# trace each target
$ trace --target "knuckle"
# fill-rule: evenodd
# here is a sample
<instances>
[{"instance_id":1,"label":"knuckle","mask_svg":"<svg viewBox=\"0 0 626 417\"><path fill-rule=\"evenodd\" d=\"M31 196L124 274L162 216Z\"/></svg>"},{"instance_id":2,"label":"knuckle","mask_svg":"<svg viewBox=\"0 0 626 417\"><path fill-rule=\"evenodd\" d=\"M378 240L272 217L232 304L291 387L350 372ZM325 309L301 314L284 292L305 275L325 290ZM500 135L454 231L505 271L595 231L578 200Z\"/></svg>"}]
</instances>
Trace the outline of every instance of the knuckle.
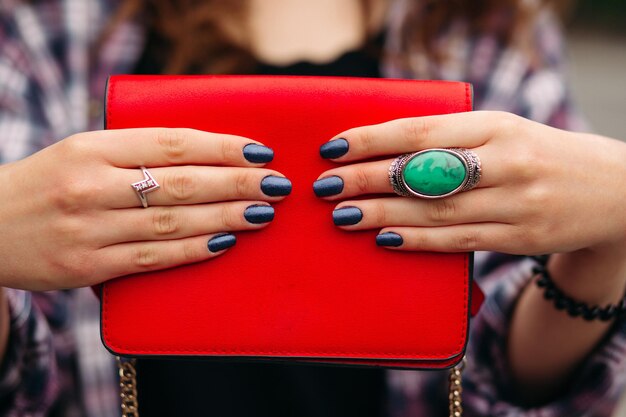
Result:
<instances>
[{"instance_id":1,"label":"knuckle","mask_svg":"<svg viewBox=\"0 0 626 417\"><path fill-rule=\"evenodd\" d=\"M158 207L154 212L152 217L153 229L155 235L169 235L174 234L180 230L181 226L180 217L175 209L168 207Z\"/></svg>"},{"instance_id":2,"label":"knuckle","mask_svg":"<svg viewBox=\"0 0 626 417\"><path fill-rule=\"evenodd\" d=\"M427 215L430 221L437 223L444 223L449 221L454 218L457 210L456 207L455 200L451 198L442 198L444 199L433 200L429 202L427 210Z\"/></svg>"},{"instance_id":3,"label":"knuckle","mask_svg":"<svg viewBox=\"0 0 626 417\"><path fill-rule=\"evenodd\" d=\"M240 214L235 212L232 208L226 207L222 207L221 214L220 218L222 226L227 230L236 230L241 224Z\"/></svg>"},{"instance_id":4,"label":"knuckle","mask_svg":"<svg viewBox=\"0 0 626 417\"><path fill-rule=\"evenodd\" d=\"M358 138L358 142L360 146L362 154L367 155L373 153L375 149L375 138L371 129L369 128L365 128L360 131Z\"/></svg>"},{"instance_id":5,"label":"knuckle","mask_svg":"<svg viewBox=\"0 0 626 417\"><path fill-rule=\"evenodd\" d=\"M431 248L432 244L430 237L427 233L422 233L416 232L418 233L413 233L410 239L410 246L416 249L427 249Z\"/></svg>"},{"instance_id":6,"label":"knuckle","mask_svg":"<svg viewBox=\"0 0 626 417\"><path fill-rule=\"evenodd\" d=\"M91 140L87 139L84 134L75 134L68 137L59 143L60 150L64 157L79 156L88 153L91 144Z\"/></svg>"},{"instance_id":7,"label":"knuckle","mask_svg":"<svg viewBox=\"0 0 626 417\"><path fill-rule=\"evenodd\" d=\"M62 275L65 282L65 286L70 287L83 286L85 281L89 279L97 272L95 264L92 260L92 258L87 250L72 250L67 252L60 257L56 258L51 262L55 270Z\"/></svg>"},{"instance_id":8,"label":"knuckle","mask_svg":"<svg viewBox=\"0 0 626 417\"><path fill-rule=\"evenodd\" d=\"M432 128L432 121L427 118L410 118L406 119L402 129L402 136L406 143L411 144L427 142L431 134Z\"/></svg>"},{"instance_id":9,"label":"knuckle","mask_svg":"<svg viewBox=\"0 0 626 417\"><path fill-rule=\"evenodd\" d=\"M188 136L186 133L186 129L178 128L159 128L156 133L156 141L167 160L174 162L179 161L184 155L188 145Z\"/></svg>"},{"instance_id":10,"label":"knuckle","mask_svg":"<svg viewBox=\"0 0 626 417\"><path fill-rule=\"evenodd\" d=\"M478 246L479 238L478 233L474 231L468 231L462 233L455 237L453 243L453 247L455 250L462 251L466 252L475 251Z\"/></svg>"},{"instance_id":11,"label":"knuckle","mask_svg":"<svg viewBox=\"0 0 626 417\"><path fill-rule=\"evenodd\" d=\"M181 171L177 171L170 175L164 182L168 193L171 198L177 201L186 201L192 198L195 192L197 184L197 180L189 173L186 173Z\"/></svg>"},{"instance_id":12,"label":"knuckle","mask_svg":"<svg viewBox=\"0 0 626 417\"><path fill-rule=\"evenodd\" d=\"M529 177L532 173L532 169L526 156L521 154L520 153L510 159L511 178L515 178L516 181L520 181L525 179Z\"/></svg>"},{"instance_id":13,"label":"knuckle","mask_svg":"<svg viewBox=\"0 0 626 417\"><path fill-rule=\"evenodd\" d=\"M234 190L237 197L241 197L248 196L253 194L253 189L258 186L258 181L256 175L248 170L242 169L236 176L235 181L235 185ZM265 175L272 175L270 172Z\"/></svg>"},{"instance_id":14,"label":"knuckle","mask_svg":"<svg viewBox=\"0 0 626 417\"><path fill-rule=\"evenodd\" d=\"M73 282L72 286L84 286L85 281L93 279L93 276L97 273L95 264L92 260L90 256L85 253L76 253L72 260L72 265L70 268L70 274L69 276L73 278L72 282Z\"/></svg>"},{"instance_id":15,"label":"knuckle","mask_svg":"<svg viewBox=\"0 0 626 417\"><path fill-rule=\"evenodd\" d=\"M385 205L381 202L377 202L373 205L372 210L373 218L376 223L376 225L386 225L387 223L387 217L388 219L387 211Z\"/></svg>"},{"instance_id":16,"label":"knuckle","mask_svg":"<svg viewBox=\"0 0 626 417\"><path fill-rule=\"evenodd\" d=\"M369 193L371 189L371 180L366 170L361 168L357 168L354 172L354 186L359 194Z\"/></svg>"},{"instance_id":17,"label":"knuckle","mask_svg":"<svg viewBox=\"0 0 626 417\"><path fill-rule=\"evenodd\" d=\"M521 144L520 145L511 150L510 156L508 157L510 162L511 176L518 180L529 180L535 177L538 170L538 165L542 159L542 155L534 150L532 147Z\"/></svg>"},{"instance_id":18,"label":"knuckle","mask_svg":"<svg viewBox=\"0 0 626 417\"><path fill-rule=\"evenodd\" d=\"M553 193L546 187L538 185L534 185L525 189L523 196L524 206L531 210L545 210L549 204L551 197Z\"/></svg>"},{"instance_id":19,"label":"knuckle","mask_svg":"<svg viewBox=\"0 0 626 417\"><path fill-rule=\"evenodd\" d=\"M194 242L190 241L186 241L182 243L181 252L182 262L187 263L192 262L198 259L200 254L198 247Z\"/></svg>"},{"instance_id":20,"label":"knuckle","mask_svg":"<svg viewBox=\"0 0 626 417\"><path fill-rule=\"evenodd\" d=\"M139 269L152 269L158 267L160 264L160 257L156 249L152 246L146 245L142 245L131 252L131 264L135 267Z\"/></svg>"},{"instance_id":21,"label":"knuckle","mask_svg":"<svg viewBox=\"0 0 626 417\"><path fill-rule=\"evenodd\" d=\"M519 130L522 125L522 121L524 119L514 114L508 112L498 111L494 111L492 116L496 119L495 126L498 133L506 135Z\"/></svg>"},{"instance_id":22,"label":"knuckle","mask_svg":"<svg viewBox=\"0 0 626 417\"><path fill-rule=\"evenodd\" d=\"M227 161L237 161L241 160L242 152L243 152L241 146L228 138L222 138L221 147L221 156L222 160Z\"/></svg>"},{"instance_id":23,"label":"knuckle","mask_svg":"<svg viewBox=\"0 0 626 417\"><path fill-rule=\"evenodd\" d=\"M67 243L72 243L78 240L78 236L82 236L86 225L75 216L62 215L50 223L51 230L54 234Z\"/></svg>"},{"instance_id":24,"label":"knuckle","mask_svg":"<svg viewBox=\"0 0 626 417\"><path fill-rule=\"evenodd\" d=\"M68 177L60 182L56 191L51 196L52 201L55 206L65 212L72 213L79 211L93 202L98 196L98 187L93 186L87 181L80 177Z\"/></svg>"}]
</instances>

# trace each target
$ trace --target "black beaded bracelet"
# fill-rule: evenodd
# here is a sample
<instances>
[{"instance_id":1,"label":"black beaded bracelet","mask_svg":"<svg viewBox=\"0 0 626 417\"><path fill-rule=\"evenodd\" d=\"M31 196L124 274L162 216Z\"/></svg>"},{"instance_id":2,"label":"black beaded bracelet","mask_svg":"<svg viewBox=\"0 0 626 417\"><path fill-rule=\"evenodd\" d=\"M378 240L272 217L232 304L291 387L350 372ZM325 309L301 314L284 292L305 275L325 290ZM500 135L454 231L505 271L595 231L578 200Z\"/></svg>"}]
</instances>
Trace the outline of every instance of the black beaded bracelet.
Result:
<instances>
[{"instance_id":1,"label":"black beaded bracelet","mask_svg":"<svg viewBox=\"0 0 626 417\"><path fill-rule=\"evenodd\" d=\"M540 276L536 281L537 286L544 289L544 298L553 302L556 309L565 311L572 317L581 317L588 321L598 320L605 321L609 321L615 318L622 318L626 316L626 300L624 297L617 305L608 305L603 308L597 305L591 306L573 299L562 292L555 284L552 279L547 268L549 256L542 255L533 257L537 263L532 272Z\"/></svg>"}]
</instances>

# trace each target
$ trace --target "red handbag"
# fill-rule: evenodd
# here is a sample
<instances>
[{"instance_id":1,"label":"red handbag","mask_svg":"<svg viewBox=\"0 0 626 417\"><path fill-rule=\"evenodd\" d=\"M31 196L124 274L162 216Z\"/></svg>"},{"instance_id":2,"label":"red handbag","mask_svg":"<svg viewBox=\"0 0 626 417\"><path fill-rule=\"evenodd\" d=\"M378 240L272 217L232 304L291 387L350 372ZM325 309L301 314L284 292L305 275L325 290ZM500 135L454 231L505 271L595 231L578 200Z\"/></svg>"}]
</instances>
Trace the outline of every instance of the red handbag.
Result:
<instances>
[{"instance_id":1,"label":"red handbag","mask_svg":"<svg viewBox=\"0 0 626 417\"><path fill-rule=\"evenodd\" d=\"M311 186L320 173L336 165L319 157L319 146L346 129L400 118L468 111L472 110L472 87L466 83L452 82L343 78L237 76L112 76L108 81L106 99L106 129L146 127L185 127L249 137L275 149L275 159L267 167L280 171L293 182L293 193L276 206L276 218L265 230L239 233L237 245L224 255L205 262L116 279L102 285L101 333L103 342L112 353L129 357L158 356L191 356L333 363L401 368L439 369L452 367L462 359L467 341L472 294L476 311L483 297L472 283L472 255L468 253L445 254L391 251L375 246L376 231L344 232L333 225L331 214L335 204L315 197Z\"/></svg>"}]
</instances>

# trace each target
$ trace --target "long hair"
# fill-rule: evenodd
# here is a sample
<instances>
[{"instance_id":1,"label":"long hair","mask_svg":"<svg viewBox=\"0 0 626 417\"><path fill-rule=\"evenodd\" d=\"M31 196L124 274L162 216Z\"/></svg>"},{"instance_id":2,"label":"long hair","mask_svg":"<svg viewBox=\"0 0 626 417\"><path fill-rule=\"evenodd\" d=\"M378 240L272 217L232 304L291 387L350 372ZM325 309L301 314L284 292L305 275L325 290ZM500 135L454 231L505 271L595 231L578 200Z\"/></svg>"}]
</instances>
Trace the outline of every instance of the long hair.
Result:
<instances>
[{"instance_id":1,"label":"long hair","mask_svg":"<svg viewBox=\"0 0 626 417\"><path fill-rule=\"evenodd\" d=\"M248 11L247 0L125 0L108 23L102 37L102 42L123 21L136 18L151 35L159 38L164 73L242 73L253 69L254 59L249 49L250 42L245 37L245 31L232 29L241 26ZM430 59L437 62L445 59L445 55L437 48L436 38L456 22L463 22L469 36L478 36L487 32L503 43L521 42L530 23L542 4L543 0L403 0L408 2L408 11L400 27L402 51L420 50ZM369 21L373 0L360 0L365 27Z\"/></svg>"}]
</instances>

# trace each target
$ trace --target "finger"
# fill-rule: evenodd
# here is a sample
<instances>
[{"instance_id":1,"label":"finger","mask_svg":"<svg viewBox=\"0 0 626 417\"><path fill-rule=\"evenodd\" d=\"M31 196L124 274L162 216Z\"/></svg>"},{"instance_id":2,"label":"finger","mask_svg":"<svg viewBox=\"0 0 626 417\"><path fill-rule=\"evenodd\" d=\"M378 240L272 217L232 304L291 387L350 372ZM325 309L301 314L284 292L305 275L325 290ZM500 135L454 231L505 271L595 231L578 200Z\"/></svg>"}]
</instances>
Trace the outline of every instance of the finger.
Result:
<instances>
[{"instance_id":1,"label":"finger","mask_svg":"<svg viewBox=\"0 0 626 417\"><path fill-rule=\"evenodd\" d=\"M351 129L338 134L334 139L322 145L320 152L322 157L340 162L352 161L388 155L396 155L431 148L461 147L470 148L476 148L486 143L494 135L500 119L504 113L496 112L468 112L454 114L398 119L375 125L364 126Z\"/></svg>"},{"instance_id":2,"label":"finger","mask_svg":"<svg viewBox=\"0 0 626 417\"><path fill-rule=\"evenodd\" d=\"M314 192L317 196L333 200L359 195L370 194L374 194L393 193L388 174L389 167L393 160L380 161L349 165L344 166L324 172L318 178L313 185Z\"/></svg>"},{"instance_id":3,"label":"finger","mask_svg":"<svg viewBox=\"0 0 626 417\"><path fill-rule=\"evenodd\" d=\"M123 243L102 248L96 252L95 257L100 264L106 265L113 277L158 270L206 260L220 255L237 242L233 234L215 234L206 236L199 236L176 240Z\"/></svg>"},{"instance_id":4,"label":"finger","mask_svg":"<svg viewBox=\"0 0 626 417\"><path fill-rule=\"evenodd\" d=\"M491 189L477 189L469 192L457 194L447 198L430 200L426 199L393 197L341 202L333 212L333 219L336 225L351 230L359 230L377 228L389 226L436 226L483 222L510 222L520 217L520 208L510 199L502 199L500 194Z\"/></svg>"},{"instance_id":5,"label":"finger","mask_svg":"<svg viewBox=\"0 0 626 417\"><path fill-rule=\"evenodd\" d=\"M199 204L232 200L250 200L277 201L283 198L291 192L291 182L275 171L260 168L214 167L182 166L182 167L155 168L150 170L150 174L155 178L160 188L146 194L147 199L150 206ZM116 208L129 208L141 206L139 198L130 184L141 180L143 176L141 170L126 170L114 169L109 177L111 185L103 189L99 196L107 207Z\"/></svg>"},{"instance_id":6,"label":"finger","mask_svg":"<svg viewBox=\"0 0 626 417\"><path fill-rule=\"evenodd\" d=\"M243 230L253 230L265 227L274 219L274 208L266 203L259 201L238 201L232 202L185 206L172 206L150 207L146 209L133 209L107 210L100 219L100 223L110 225L110 227L99 229L96 239L104 246L126 242L156 240L166 240L177 239L220 232L229 232Z\"/></svg>"},{"instance_id":7,"label":"finger","mask_svg":"<svg viewBox=\"0 0 626 417\"><path fill-rule=\"evenodd\" d=\"M412 251L457 252L486 251L498 251L510 253L520 253L515 244L517 240L513 236L517 235L514 226L500 223L477 223L438 227L390 227L382 229L376 239L378 245L397 250Z\"/></svg>"},{"instance_id":8,"label":"finger","mask_svg":"<svg viewBox=\"0 0 626 417\"><path fill-rule=\"evenodd\" d=\"M394 193L390 183L388 171L393 159L369 162L346 165L324 172L313 185L314 192L317 196L332 200L343 199L360 195ZM481 179L476 188L492 187L503 182L505 175L505 164L501 163L502 158L493 152L493 147L484 146L473 150L480 158L483 166Z\"/></svg>"},{"instance_id":9,"label":"finger","mask_svg":"<svg viewBox=\"0 0 626 417\"><path fill-rule=\"evenodd\" d=\"M216 165L239 166L258 166L271 161L274 155L273 150L256 141L244 137L183 128L143 128L139 129L130 129L108 130L105 137L92 138L91 146L95 146L103 156L111 165L124 168L131 168L143 166L150 167L158 167L176 165Z\"/></svg>"}]
</instances>

